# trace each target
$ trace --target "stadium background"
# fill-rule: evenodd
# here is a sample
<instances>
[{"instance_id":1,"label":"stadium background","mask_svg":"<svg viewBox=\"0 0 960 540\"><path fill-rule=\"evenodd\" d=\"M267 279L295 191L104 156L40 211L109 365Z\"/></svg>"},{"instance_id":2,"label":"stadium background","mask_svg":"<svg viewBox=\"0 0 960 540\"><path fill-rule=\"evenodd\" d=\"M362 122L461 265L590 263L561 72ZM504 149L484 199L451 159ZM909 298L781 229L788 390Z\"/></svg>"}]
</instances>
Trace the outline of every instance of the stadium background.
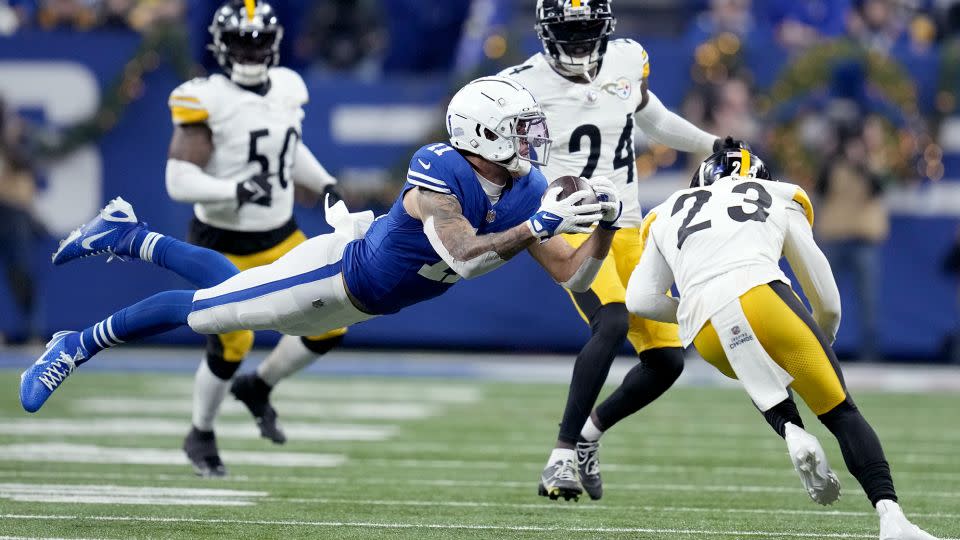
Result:
<instances>
[{"instance_id":1,"label":"stadium background","mask_svg":"<svg viewBox=\"0 0 960 540\"><path fill-rule=\"evenodd\" d=\"M779 172L815 192L831 155L818 143L843 136L862 137L881 203L889 213L889 233L878 242L879 258L870 264L877 280L878 349L870 357L947 362L954 360L953 334L957 325L957 283L944 264L954 243L960 209L960 123L955 100L960 81L960 8L948 0L712 0L616 0L617 36L638 39L651 53L651 88L670 107L711 131L748 138ZM37 188L29 203L36 225L29 245L30 271L37 292L35 313L26 315L16 304L8 281L0 284L0 331L12 341L76 327L154 291L184 286L175 276L141 264L105 264L99 259L56 270L48 262L58 237L85 220L108 199L122 194L156 230L184 237L191 207L169 201L162 180L171 127L165 98L180 81L215 67L205 50L207 24L218 1L9 0L0 7L0 93L5 103L4 162L18 155ZM373 0L341 1L275 0L286 29L281 62L302 72L311 93L303 138L329 170L338 177L352 207L383 210L395 195L412 148L442 137L445 100L463 81L519 63L541 48L533 30L533 3L510 0ZM348 335L347 346L570 352L580 348L588 333L564 294L524 255L501 271L459 285L449 294L396 315L359 325ZM690 161L638 137L639 188L647 207L689 179ZM845 314L837 347L848 357L862 351L858 289L851 275L840 275ZM320 208L299 208L298 219L308 234L323 233L325 227ZM162 342L200 343L187 331L164 335Z\"/></svg>"}]
</instances>

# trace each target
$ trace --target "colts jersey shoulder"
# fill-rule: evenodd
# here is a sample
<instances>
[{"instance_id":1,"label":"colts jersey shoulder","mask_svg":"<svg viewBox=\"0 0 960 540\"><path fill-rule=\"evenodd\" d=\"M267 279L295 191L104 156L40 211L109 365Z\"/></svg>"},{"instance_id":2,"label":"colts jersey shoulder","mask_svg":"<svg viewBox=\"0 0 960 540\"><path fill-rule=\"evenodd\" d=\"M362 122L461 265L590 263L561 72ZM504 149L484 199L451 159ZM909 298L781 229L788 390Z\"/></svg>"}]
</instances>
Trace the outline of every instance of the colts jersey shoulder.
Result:
<instances>
[{"instance_id":1,"label":"colts jersey shoulder","mask_svg":"<svg viewBox=\"0 0 960 540\"><path fill-rule=\"evenodd\" d=\"M221 75L213 75L209 77L199 77L183 83L172 91L168 101L173 123L179 125L209 122L211 117L217 117L218 107L222 100L223 91L222 86L226 78Z\"/></svg>"},{"instance_id":2,"label":"colts jersey shoulder","mask_svg":"<svg viewBox=\"0 0 960 540\"><path fill-rule=\"evenodd\" d=\"M296 72L288 68L282 67L274 67L269 69L269 77L272 85L271 92L277 92L277 95L291 106L301 107L309 102L309 94L305 83L300 75Z\"/></svg>"},{"instance_id":3,"label":"colts jersey shoulder","mask_svg":"<svg viewBox=\"0 0 960 540\"><path fill-rule=\"evenodd\" d=\"M650 72L650 65L649 56L647 52L641 44L634 40L626 38L612 40L609 42L606 56L604 61L612 61L616 63L616 68L622 72L628 74L631 79L638 81L648 77Z\"/></svg>"},{"instance_id":4,"label":"colts jersey shoulder","mask_svg":"<svg viewBox=\"0 0 960 540\"><path fill-rule=\"evenodd\" d=\"M454 195L463 205L465 197L469 197L470 193L467 189L470 185L464 180L472 178L473 170L463 156L451 146L445 143L433 143L421 147L411 158L406 180L409 185L440 193Z\"/></svg>"}]
</instances>

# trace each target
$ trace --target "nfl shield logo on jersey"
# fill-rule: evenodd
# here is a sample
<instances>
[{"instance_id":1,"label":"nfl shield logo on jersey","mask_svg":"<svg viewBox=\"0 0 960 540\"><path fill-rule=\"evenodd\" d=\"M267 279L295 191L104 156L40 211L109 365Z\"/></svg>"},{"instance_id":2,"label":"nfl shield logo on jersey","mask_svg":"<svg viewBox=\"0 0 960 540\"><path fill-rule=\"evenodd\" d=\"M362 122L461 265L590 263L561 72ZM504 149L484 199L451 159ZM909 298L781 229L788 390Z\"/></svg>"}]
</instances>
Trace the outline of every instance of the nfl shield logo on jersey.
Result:
<instances>
[{"instance_id":1,"label":"nfl shield logo on jersey","mask_svg":"<svg viewBox=\"0 0 960 540\"><path fill-rule=\"evenodd\" d=\"M487 223L492 223L495 221L496 217L496 213L494 210L490 210L486 215L485 219Z\"/></svg>"}]
</instances>

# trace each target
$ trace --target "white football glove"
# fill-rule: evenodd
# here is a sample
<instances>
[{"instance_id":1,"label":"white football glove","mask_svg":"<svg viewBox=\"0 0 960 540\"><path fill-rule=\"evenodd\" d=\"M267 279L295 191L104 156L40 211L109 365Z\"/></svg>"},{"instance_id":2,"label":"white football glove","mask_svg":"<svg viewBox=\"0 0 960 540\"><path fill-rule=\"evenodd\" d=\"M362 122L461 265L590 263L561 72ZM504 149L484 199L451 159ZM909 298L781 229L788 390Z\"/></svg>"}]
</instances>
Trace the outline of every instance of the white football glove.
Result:
<instances>
[{"instance_id":1,"label":"white football glove","mask_svg":"<svg viewBox=\"0 0 960 540\"><path fill-rule=\"evenodd\" d=\"M591 233L590 227L602 218L601 204L577 204L593 194L588 190L580 190L563 199L558 199L563 188L555 187L550 189L545 193L540 207L536 213L530 217L527 223L534 236L543 240L559 234L576 233Z\"/></svg>"},{"instance_id":2,"label":"white football glove","mask_svg":"<svg viewBox=\"0 0 960 540\"><path fill-rule=\"evenodd\" d=\"M585 179L597 195L601 209L602 216L600 222L600 226L609 229L616 229L616 222L620 217L622 210L622 203L620 199L619 191L613 182L606 177L602 176L598 176L590 179Z\"/></svg>"}]
</instances>

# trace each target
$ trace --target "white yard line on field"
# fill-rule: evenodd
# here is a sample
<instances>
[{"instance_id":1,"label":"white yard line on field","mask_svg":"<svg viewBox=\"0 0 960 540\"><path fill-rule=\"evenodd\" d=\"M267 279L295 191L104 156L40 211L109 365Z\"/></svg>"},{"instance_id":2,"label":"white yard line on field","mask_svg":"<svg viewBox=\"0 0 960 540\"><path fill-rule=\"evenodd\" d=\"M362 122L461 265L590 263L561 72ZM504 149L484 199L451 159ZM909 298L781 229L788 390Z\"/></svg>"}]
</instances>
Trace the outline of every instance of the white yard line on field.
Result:
<instances>
[{"instance_id":1,"label":"white yard line on field","mask_svg":"<svg viewBox=\"0 0 960 540\"><path fill-rule=\"evenodd\" d=\"M783 478L794 478L796 474L791 468L687 466L655 465L624 465L620 468L613 465L604 465L604 470L653 474L661 473L678 474L689 474L695 472L701 472L719 475L752 476ZM156 480L161 481L182 479L184 475L177 475L158 473L123 473L66 471L62 472L42 471L0 471L0 477L19 478L64 478L85 479L90 478L128 480ZM901 471L897 469L897 477L902 478L950 481L960 480L960 473L917 472ZM277 477L253 477L246 475L231 475L227 480L266 482L272 481ZM355 458L350 462L356 462Z\"/></svg>"},{"instance_id":2,"label":"white yard line on field","mask_svg":"<svg viewBox=\"0 0 960 540\"><path fill-rule=\"evenodd\" d=\"M876 538L876 533L807 533L772 531L685 529L667 529L628 527L570 527L566 526L546 527L527 525L498 525L443 523L414 523L278 520L207 519L201 518L142 516L108 516L0 514L1 519L53 521L78 520L108 522L177 523L193 523L219 525L295 526L322 528L337 528L431 530L465 530L531 532L568 532L624 534L623 533L665 534L691 536L725 536L771 538Z\"/></svg>"},{"instance_id":3,"label":"white yard line on field","mask_svg":"<svg viewBox=\"0 0 960 540\"><path fill-rule=\"evenodd\" d=\"M0 499L7 499L19 502L37 502L60 503L148 505L249 506L255 504L251 499L266 497L269 493L261 491L244 491L221 489L207 489L164 487L140 487L113 485L0 483Z\"/></svg>"},{"instance_id":4,"label":"white yard line on field","mask_svg":"<svg viewBox=\"0 0 960 540\"><path fill-rule=\"evenodd\" d=\"M30 419L0 420L0 435L31 436L181 436L186 433L188 424L180 420L151 418L125 418L49 419ZM309 441L382 441L393 437L397 431L397 426L384 426L342 423L331 424L309 423L286 423L282 426L290 438ZM244 439L255 440L261 438L254 421L240 422L219 422L216 427L217 437L221 439Z\"/></svg>"},{"instance_id":5,"label":"white yard line on field","mask_svg":"<svg viewBox=\"0 0 960 540\"><path fill-rule=\"evenodd\" d=\"M93 445L78 445L62 443L47 443L43 444L14 444L0 446L0 461L115 464L165 465L184 465L188 463L183 451L178 449L106 447ZM325 468L342 466L348 460L345 456L338 454L319 454L315 453L235 451L226 450L220 453L227 464L250 465L274 467L310 467Z\"/></svg>"},{"instance_id":6,"label":"white yard line on field","mask_svg":"<svg viewBox=\"0 0 960 540\"><path fill-rule=\"evenodd\" d=\"M481 399L483 395L480 388L472 385L452 384L432 384L428 383L387 381L383 382L369 381L352 381L348 379L339 379L335 380L305 377L286 381L278 385L273 395L276 399L307 400L312 402L323 401L376 401L381 402L402 401L442 403L472 403ZM169 396L192 396L193 384L182 381L162 380L151 386L149 395L158 397Z\"/></svg>"},{"instance_id":7,"label":"white yard line on field","mask_svg":"<svg viewBox=\"0 0 960 540\"><path fill-rule=\"evenodd\" d=\"M340 419L413 420L423 419L438 414L439 409L435 403L430 404L421 402L394 402L382 403L373 401L343 402L329 402L295 401L287 399L276 400L274 405L282 414L284 418ZM109 397L103 398L73 399L69 407L74 410L104 415L123 416L136 415L169 416L190 415L193 405L191 400L182 398L155 398ZM220 416L238 416L249 418L250 412L238 401L230 399L224 402Z\"/></svg>"},{"instance_id":8,"label":"white yard line on field","mask_svg":"<svg viewBox=\"0 0 960 540\"><path fill-rule=\"evenodd\" d=\"M567 505L562 508L566 510L628 512L695 513L713 513L767 515L784 515L838 517L876 517L876 512L864 512L831 510L801 510L776 508L768 509L722 508L669 506L654 506L591 504L583 505ZM485 508L542 509L556 509L559 503L515 503L480 501L393 500L338 499L334 498L296 498L268 497L259 500L280 503L326 504L348 504L356 507L361 505L386 506ZM944 513L911 513L910 516L918 518L959 519L960 514Z\"/></svg>"},{"instance_id":9,"label":"white yard line on field","mask_svg":"<svg viewBox=\"0 0 960 540\"><path fill-rule=\"evenodd\" d=\"M611 490L642 491L653 493L660 491L696 492L745 493L780 493L789 494L804 493L800 487L747 485L734 484L718 485L663 483L628 483L606 482L606 487ZM232 475L223 479L223 482L312 485L326 485L359 484L384 486L383 478L361 478L334 475L331 470L321 476L313 477ZM437 488L461 488L468 487L530 490L532 484L528 481L468 480L430 479L415 478L413 479L391 479L388 484L410 486L425 486ZM35 477L70 478L101 478L113 480L184 480L189 474L177 475L151 474L146 475L115 473L72 473L68 472L47 474L18 471L0 471L0 477L31 478ZM925 490L923 491L901 491L901 495L911 497L960 498L960 492L937 492ZM226 463L232 463L230 459L225 456ZM860 494L858 487L855 492L855 496ZM272 455L277 453L267 452Z\"/></svg>"}]
</instances>

